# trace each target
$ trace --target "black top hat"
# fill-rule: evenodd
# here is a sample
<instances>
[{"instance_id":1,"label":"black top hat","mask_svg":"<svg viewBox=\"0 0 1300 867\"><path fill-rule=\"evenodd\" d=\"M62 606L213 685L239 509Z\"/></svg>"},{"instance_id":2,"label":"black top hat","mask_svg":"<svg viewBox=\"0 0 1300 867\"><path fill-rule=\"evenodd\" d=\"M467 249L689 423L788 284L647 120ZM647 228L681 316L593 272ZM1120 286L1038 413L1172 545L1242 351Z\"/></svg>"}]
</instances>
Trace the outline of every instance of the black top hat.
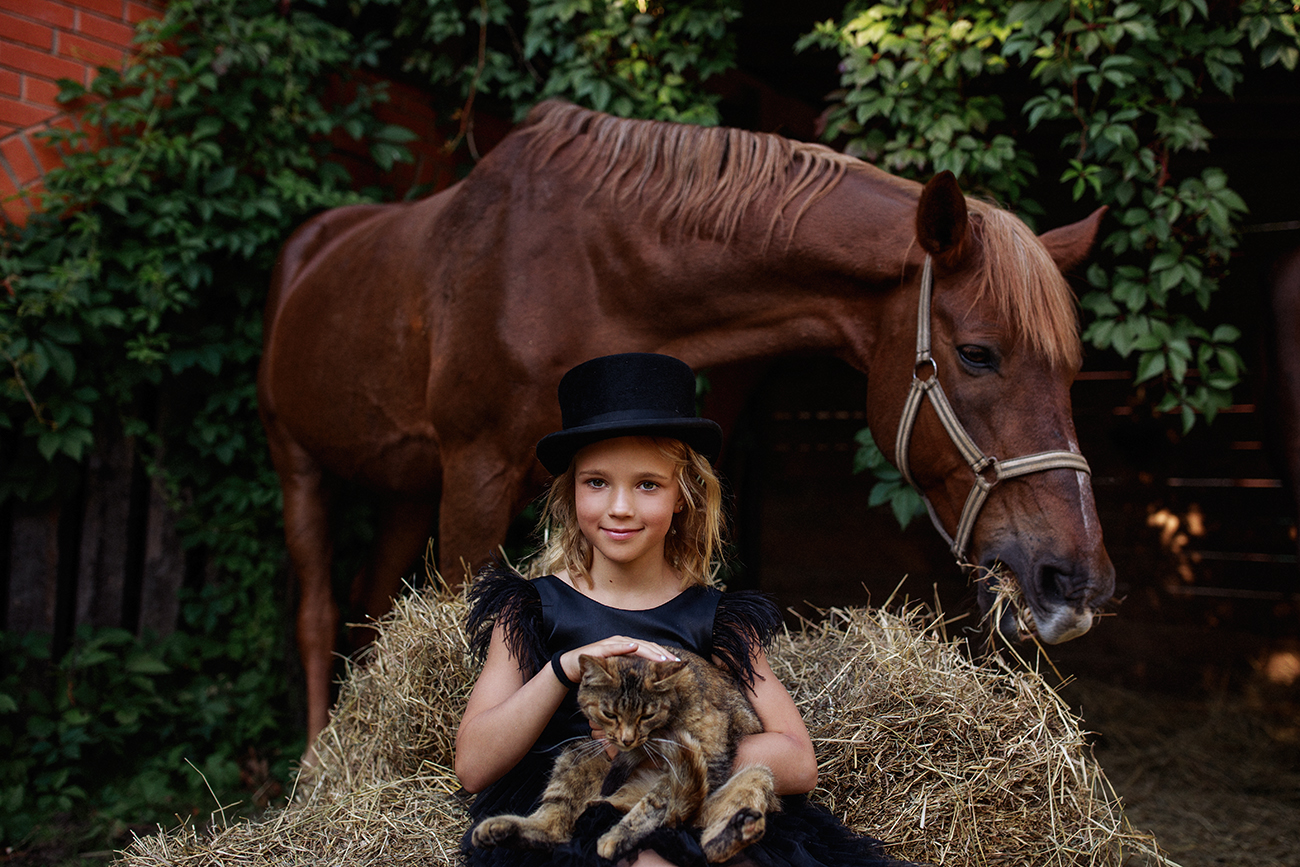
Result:
<instances>
[{"instance_id":1,"label":"black top hat","mask_svg":"<svg viewBox=\"0 0 1300 867\"><path fill-rule=\"evenodd\" d=\"M679 439L712 461L717 458L722 442L721 428L714 422L695 415L695 377L690 367L676 358L660 354L628 353L601 357L579 364L566 373L557 388L564 429L546 436L536 445L537 458L555 476L565 472L576 452L590 443L621 436L658 436Z\"/></svg>"}]
</instances>

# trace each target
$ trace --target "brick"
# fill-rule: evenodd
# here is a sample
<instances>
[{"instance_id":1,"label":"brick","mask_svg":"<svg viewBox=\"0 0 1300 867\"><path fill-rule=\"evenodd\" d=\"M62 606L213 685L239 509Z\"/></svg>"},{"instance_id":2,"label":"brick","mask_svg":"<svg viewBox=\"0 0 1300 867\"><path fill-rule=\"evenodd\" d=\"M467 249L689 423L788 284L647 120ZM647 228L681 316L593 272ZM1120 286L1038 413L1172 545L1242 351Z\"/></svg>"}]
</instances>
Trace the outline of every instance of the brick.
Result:
<instances>
[{"instance_id":1,"label":"brick","mask_svg":"<svg viewBox=\"0 0 1300 867\"><path fill-rule=\"evenodd\" d=\"M6 42L0 41L0 66L21 72L25 72L51 80L62 78L69 78L84 82L86 70L85 64Z\"/></svg>"},{"instance_id":2,"label":"brick","mask_svg":"<svg viewBox=\"0 0 1300 867\"><path fill-rule=\"evenodd\" d=\"M162 13L161 7L147 4L128 2L126 6L126 13L125 20L132 25L138 24L139 22L149 18L156 18L161 17Z\"/></svg>"},{"instance_id":3,"label":"brick","mask_svg":"<svg viewBox=\"0 0 1300 867\"><path fill-rule=\"evenodd\" d=\"M74 25L76 13L74 8L61 3L50 2L50 0L0 0L0 8L14 13L24 18L45 23L61 29L70 30Z\"/></svg>"},{"instance_id":4,"label":"brick","mask_svg":"<svg viewBox=\"0 0 1300 867\"><path fill-rule=\"evenodd\" d=\"M135 31L133 27L116 21L112 21L90 13L84 13L79 16L76 30L93 39L123 48L130 48L133 43Z\"/></svg>"},{"instance_id":5,"label":"brick","mask_svg":"<svg viewBox=\"0 0 1300 867\"><path fill-rule=\"evenodd\" d=\"M83 10L89 10L116 20L124 20L125 14L125 0L74 0L74 5Z\"/></svg>"},{"instance_id":6,"label":"brick","mask_svg":"<svg viewBox=\"0 0 1300 867\"><path fill-rule=\"evenodd\" d=\"M45 121L55 113L53 109L31 105L5 97L0 97L0 122L15 125L20 128L25 128Z\"/></svg>"},{"instance_id":7,"label":"brick","mask_svg":"<svg viewBox=\"0 0 1300 867\"><path fill-rule=\"evenodd\" d=\"M7 171L0 171L0 200L3 204L5 215L21 225L25 220L25 216L35 208L36 199L33 194L43 189L43 184L39 180L21 189L15 187L10 176Z\"/></svg>"},{"instance_id":8,"label":"brick","mask_svg":"<svg viewBox=\"0 0 1300 867\"><path fill-rule=\"evenodd\" d=\"M3 214L3 218L20 228L24 226L32 210L21 200L5 200L0 200L0 214Z\"/></svg>"},{"instance_id":9,"label":"brick","mask_svg":"<svg viewBox=\"0 0 1300 867\"><path fill-rule=\"evenodd\" d=\"M54 39L54 32L52 28L44 24L34 22L8 14L0 12L0 30L7 41L15 41L41 49L48 50L53 49Z\"/></svg>"},{"instance_id":10,"label":"brick","mask_svg":"<svg viewBox=\"0 0 1300 867\"><path fill-rule=\"evenodd\" d=\"M20 97L22 92L22 76L17 73L10 70L0 69L0 95Z\"/></svg>"},{"instance_id":11,"label":"brick","mask_svg":"<svg viewBox=\"0 0 1300 867\"><path fill-rule=\"evenodd\" d=\"M25 185L42 177L43 173L34 158L23 135L19 134L8 138L0 143L0 153L12 178L21 186Z\"/></svg>"},{"instance_id":12,"label":"brick","mask_svg":"<svg viewBox=\"0 0 1300 867\"><path fill-rule=\"evenodd\" d=\"M91 66L106 66L115 67L119 65L126 53L123 49L108 46L70 33L60 33L58 39L58 55L82 61Z\"/></svg>"},{"instance_id":13,"label":"brick","mask_svg":"<svg viewBox=\"0 0 1300 867\"><path fill-rule=\"evenodd\" d=\"M14 179L7 166L0 166L0 199L8 200L21 195L21 188L16 184Z\"/></svg>"},{"instance_id":14,"label":"brick","mask_svg":"<svg viewBox=\"0 0 1300 867\"><path fill-rule=\"evenodd\" d=\"M4 155L3 149L0 149L0 195L8 195L7 190L11 192L17 189L16 182L16 172L13 171ZM3 140L6 146L9 141L9 137Z\"/></svg>"},{"instance_id":15,"label":"brick","mask_svg":"<svg viewBox=\"0 0 1300 867\"><path fill-rule=\"evenodd\" d=\"M26 137L30 147L30 151L34 156L40 168L41 176L62 164L62 155L54 146L48 144L42 139L32 134L41 130L28 130ZM51 122L48 126L61 125L64 118L60 117Z\"/></svg>"},{"instance_id":16,"label":"brick","mask_svg":"<svg viewBox=\"0 0 1300 867\"><path fill-rule=\"evenodd\" d=\"M26 76L23 81L22 96L23 101L30 104L49 107L57 111L64 110L56 100L61 88L56 83L31 76Z\"/></svg>"},{"instance_id":17,"label":"brick","mask_svg":"<svg viewBox=\"0 0 1300 867\"><path fill-rule=\"evenodd\" d=\"M93 151L103 147L103 135L97 128L87 128L67 113L61 113L37 127L24 130L31 150L44 173L61 164L64 145L48 143L44 133L52 128L68 131L77 131L84 134L79 137L75 137L71 146L77 149Z\"/></svg>"}]
</instances>

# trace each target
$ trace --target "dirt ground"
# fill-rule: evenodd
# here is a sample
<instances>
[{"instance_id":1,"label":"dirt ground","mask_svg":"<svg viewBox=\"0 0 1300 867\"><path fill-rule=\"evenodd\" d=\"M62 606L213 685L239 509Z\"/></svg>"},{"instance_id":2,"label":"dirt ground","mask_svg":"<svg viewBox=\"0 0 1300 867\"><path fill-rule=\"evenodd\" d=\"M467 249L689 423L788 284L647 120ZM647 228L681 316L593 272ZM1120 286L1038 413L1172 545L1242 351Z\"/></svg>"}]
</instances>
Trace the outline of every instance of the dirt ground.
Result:
<instances>
[{"instance_id":1,"label":"dirt ground","mask_svg":"<svg viewBox=\"0 0 1300 867\"><path fill-rule=\"evenodd\" d=\"M1105 653L1106 644L1054 650L1054 661L1065 675L1078 678L1059 691L1081 714L1094 737L1094 752L1125 804L1128 817L1136 828L1151 832L1170 860L1182 867L1247 867L1297 867L1300 863L1300 653L1294 640L1254 641L1248 636L1157 628L1147 639L1164 652L1120 657ZM1143 632L1142 624L1129 624L1128 631ZM1108 645L1117 652L1119 641Z\"/></svg>"}]
</instances>

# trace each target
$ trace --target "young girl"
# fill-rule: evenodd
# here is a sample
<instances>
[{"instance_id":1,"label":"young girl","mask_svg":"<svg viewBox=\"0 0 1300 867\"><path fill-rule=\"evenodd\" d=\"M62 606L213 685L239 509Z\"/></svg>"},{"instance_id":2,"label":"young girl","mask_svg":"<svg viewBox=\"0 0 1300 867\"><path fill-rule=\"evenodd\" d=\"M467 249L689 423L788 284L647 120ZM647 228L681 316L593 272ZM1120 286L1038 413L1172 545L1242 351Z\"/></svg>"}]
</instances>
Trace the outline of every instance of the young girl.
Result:
<instances>
[{"instance_id":1,"label":"young girl","mask_svg":"<svg viewBox=\"0 0 1300 867\"><path fill-rule=\"evenodd\" d=\"M530 581L507 569L490 570L474 584L469 625L474 650L486 658L456 735L455 771L466 790L478 794L469 811L475 822L500 813L528 814L535 810L555 759L570 740L594 736L574 698L581 654L603 657L626 654L667 660L666 644L685 647L717 663L744 682L764 730L741 741L734 766L764 765L772 770L783 810L769 816L765 836L737 856L743 862L804 867L896 864L880 855L877 841L851 833L824 810L800 798L817 784L817 765L811 741L794 702L769 667L765 651L781 620L774 606L757 593L722 593L712 585L722 544L721 486L710 464L721 447L721 431L715 423L694 415L695 375L684 363L663 355L625 354L593 359L568 372L558 388L564 428L538 442L538 460L555 475L542 519L545 541L536 565L542 576ZM472 865L610 864L594 854L595 839L619 817L594 806L580 820L572 842L555 851L471 847L468 833L461 847ZM637 867L670 864L686 867L705 863L696 837L687 829L667 829L653 836L630 862Z\"/></svg>"}]
</instances>

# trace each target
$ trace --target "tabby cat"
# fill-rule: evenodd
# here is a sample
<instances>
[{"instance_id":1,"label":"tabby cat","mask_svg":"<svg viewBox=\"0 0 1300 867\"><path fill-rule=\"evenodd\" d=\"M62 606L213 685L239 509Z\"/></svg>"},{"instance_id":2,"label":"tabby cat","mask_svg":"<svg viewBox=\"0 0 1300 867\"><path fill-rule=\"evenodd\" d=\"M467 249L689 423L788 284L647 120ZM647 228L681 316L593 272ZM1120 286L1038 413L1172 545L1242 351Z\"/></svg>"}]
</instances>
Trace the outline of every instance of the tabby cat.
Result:
<instances>
[{"instance_id":1,"label":"tabby cat","mask_svg":"<svg viewBox=\"0 0 1300 867\"><path fill-rule=\"evenodd\" d=\"M764 835L766 813L779 808L770 768L750 765L732 774L732 763L741 737L762 731L760 721L738 683L706 660L685 650L668 648L680 661L655 662L632 656L582 657L578 704L595 727L603 731L605 740L583 740L567 748L557 761L538 809L529 816L505 815L489 817L476 826L470 839L475 847L507 846L550 847L568 841L577 818L589 804L603 799L626 815L597 841L597 854L614 861L631 851L654 830L687 822L702 830L701 844L708 862L724 861ZM612 762L606 757L606 743L619 750Z\"/></svg>"}]
</instances>

